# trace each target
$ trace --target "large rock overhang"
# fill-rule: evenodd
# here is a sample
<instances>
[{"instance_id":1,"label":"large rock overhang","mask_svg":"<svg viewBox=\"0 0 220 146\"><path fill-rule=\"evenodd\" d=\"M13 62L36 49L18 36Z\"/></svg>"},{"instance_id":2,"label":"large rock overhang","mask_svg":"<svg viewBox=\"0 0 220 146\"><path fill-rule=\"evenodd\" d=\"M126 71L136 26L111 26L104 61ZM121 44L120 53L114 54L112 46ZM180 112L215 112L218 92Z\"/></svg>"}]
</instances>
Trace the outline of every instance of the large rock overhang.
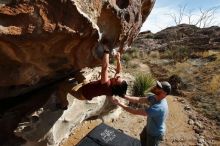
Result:
<instances>
[{"instance_id":1,"label":"large rock overhang","mask_svg":"<svg viewBox=\"0 0 220 146\"><path fill-rule=\"evenodd\" d=\"M154 4L154 0L91 0L5 0L0 3L0 99L17 96L28 92L41 86L45 85L63 77L77 70L87 67L94 67L100 65L103 53L102 40L107 40L110 49L120 49L130 45L139 32L142 24L149 14Z\"/></svg>"}]
</instances>

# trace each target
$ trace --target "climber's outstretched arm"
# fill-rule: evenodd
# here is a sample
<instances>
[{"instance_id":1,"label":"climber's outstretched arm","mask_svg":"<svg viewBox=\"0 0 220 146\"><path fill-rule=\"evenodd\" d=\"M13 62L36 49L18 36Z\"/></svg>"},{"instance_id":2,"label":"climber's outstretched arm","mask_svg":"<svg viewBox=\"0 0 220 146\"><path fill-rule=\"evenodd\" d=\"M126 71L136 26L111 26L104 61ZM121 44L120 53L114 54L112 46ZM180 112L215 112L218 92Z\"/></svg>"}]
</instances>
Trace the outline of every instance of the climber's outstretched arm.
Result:
<instances>
[{"instance_id":1,"label":"climber's outstretched arm","mask_svg":"<svg viewBox=\"0 0 220 146\"><path fill-rule=\"evenodd\" d=\"M124 97L122 97L130 102L135 103L141 103L144 104L142 103L149 104L150 104L148 98L146 97L138 97L134 96L124 95Z\"/></svg>"},{"instance_id":2,"label":"climber's outstretched arm","mask_svg":"<svg viewBox=\"0 0 220 146\"><path fill-rule=\"evenodd\" d=\"M104 44L104 53L102 61L101 77L101 82L102 84L106 83L109 79L108 74L109 60L109 50Z\"/></svg>"},{"instance_id":3,"label":"climber's outstretched arm","mask_svg":"<svg viewBox=\"0 0 220 146\"><path fill-rule=\"evenodd\" d=\"M146 110L144 109L135 109L128 106L120 102L118 99L115 98L112 100L114 104L118 105L128 112L133 114L138 115L147 116Z\"/></svg>"},{"instance_id":4,"label":"climber's outstretched arm","mask_svg":"<svg viewBox=\"0 0 220 146\"><path fill-rule=\"evenodd\" d=\"M116 70L115 77L117 76L117 73L118 75L121 71L122 67L121 66L120 58L120 54L118 51L115 56L116 60L116 67L115 72Z\"/></svg>"}]
</instances>

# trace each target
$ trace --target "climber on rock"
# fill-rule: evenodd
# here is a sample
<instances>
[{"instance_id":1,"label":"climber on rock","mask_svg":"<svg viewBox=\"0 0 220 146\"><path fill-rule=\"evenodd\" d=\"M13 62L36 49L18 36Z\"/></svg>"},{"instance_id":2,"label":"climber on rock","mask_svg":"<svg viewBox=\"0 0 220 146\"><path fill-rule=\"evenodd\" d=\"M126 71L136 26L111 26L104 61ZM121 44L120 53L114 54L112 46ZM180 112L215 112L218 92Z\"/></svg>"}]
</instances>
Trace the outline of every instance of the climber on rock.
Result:
<instances>
[{"instance_id":1,"label":"climber on rock","mask_svg":"<svg viewBox=\"0 0 220 146\"><path fill-rule=\"evenodd\" d=\"M116 59L117 65L115 70L116 70L115 76L113 78L109 78L108 70L109 64L109 54L110 52L106 45L103 45L104 49L104 54L102 60L101 79L99 80L90 82L79 87L76 87L72 89L69 93L73 95L75 97L80 100L91 100L95 97L103 95L105 95L110 98L114 95L123 97L126 93L127 88L127 84L125 80L122 80L119 74L121 70L120 55L120 53L118 52L114 55Z\"/></svg>"}]
</instances>

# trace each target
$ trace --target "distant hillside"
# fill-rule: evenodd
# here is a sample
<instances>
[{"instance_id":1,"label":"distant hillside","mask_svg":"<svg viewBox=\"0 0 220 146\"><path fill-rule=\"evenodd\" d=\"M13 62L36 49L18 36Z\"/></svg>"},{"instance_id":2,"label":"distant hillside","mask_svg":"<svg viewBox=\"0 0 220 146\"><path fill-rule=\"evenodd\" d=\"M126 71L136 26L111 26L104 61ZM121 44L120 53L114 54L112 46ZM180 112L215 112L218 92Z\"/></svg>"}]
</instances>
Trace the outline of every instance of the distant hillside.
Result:
<instances>
[{"instance_id":1,"label":"distant hillside","mask_svg":"<svg viewBox=\"0 0 220 146\"><path fill-rule=\"evenodd\" d=\"M177 26L167 28L159 32L154 34L149 31L143 32L141 32L134 42L132 47L141 49L141 48L149 51L154 50L161 50L172 49L180 46L192 50L197 51L201 51L213 49L216 49L220 50L220 27L216 26L214 26L207 28L199 28L193 25L182 24Z\"/></svg>"}]
</instances>

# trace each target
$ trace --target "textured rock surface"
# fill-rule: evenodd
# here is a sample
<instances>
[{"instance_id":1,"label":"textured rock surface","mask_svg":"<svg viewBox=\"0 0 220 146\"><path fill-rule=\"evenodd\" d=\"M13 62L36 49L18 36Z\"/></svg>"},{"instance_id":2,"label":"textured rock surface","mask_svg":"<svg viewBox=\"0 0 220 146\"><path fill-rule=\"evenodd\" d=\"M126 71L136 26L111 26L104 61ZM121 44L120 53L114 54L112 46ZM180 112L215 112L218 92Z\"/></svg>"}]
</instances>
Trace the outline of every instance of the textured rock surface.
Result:
<instances>
[{"instance_id":1,"label":"textured rock surface","mask_svg":"<svg viewBox=\"0 0 220 146\"><path fill-rule=\"evenodd\" d=\"M177 26L167 28L155 34L154 34L150 32L142 32L138 37L133 44L136 47L140 49L140 48L144 48L149 51L154 50L164 50L168 48L171 49L175 49L179 47L185 47L191 50L200 51L210 50L213 49L220 50L220 27L216 26L214 26L207 28L199 28L195 26L191 25L182 24Z\"/></svg>"},{"instance_id":2,"label":"textured rock surface","mask_svg":"<svg viewBox=\"0 0 220 146\"><path fill-rule=\"evenodd\" d=\"M120 48L129 46L138 33L142 24L152 9L155 0L72 0L2 0L0 3L0 99L20 95L64 76L70 72L85 67L93 67L99 65L103 50L100 42L106 39L110 48Z\"/></svg>"},{"instance_id":3,"label":"textured rock surface","mask_svg":"<svg viewBox=\"0 0 220 146\"><path fill-rule=\"evenodd\" d=\"M25 146L32 146L34 145L39 146L48 145L54 146L59 145L61 141L68 137L73 129L77 127L82 121L89 118L93 116L98 116L102 117L103 113L113 109L114 106L109 101L105 96L97 97L90 101L82 101L78 100L69 94L67 94L69 104L68 109L64 111L55 108L56 100L55 94L51 94L47 103L33 113L27 114L25 118L21 121L15 131L16 135L23 138L27 141ZM83 75L87 81L95 80L99 79L99 74L100 68L96 68L92 69L83 69ZM123 74L122 77L128 81L133 80L133 77L128 74ZM114 68L111 67L110 69L112 77L114 73ZM115 111L120 112L120 109Z\"/></svg>"},{"instance_id":4,"label":"textured rock surface","mask_svg":"<svg viewBox=\"0 0 220 146\"><path fill-rule=\"evenodd\" d=\"M88 111L89 107L84 110L79 110L79 116L75 121L71 120L70 124L65 123L63 119L71 109L78 111L76 103L72 102L67 111L56 111L55 106L57 98L53 96L57 89L57 84L63 79L70 76L74 78L74 72L85 67L94 67L100 65L103 52L103 47L102 43L104 39L110 49L117 49L129 46L137 35L142 24L149 14L154 4L155 0L138 0L134 1L130 0L0 0L0 130L0 146L6 142L10 146L15 144L18 145L26 140L32 141L32 145L41 140L43 145L49 144L54 145L60 142L63 137L67 136L73 127L80 121L86 118L85 115L89 114L90 116L98 114L106 105L102 104ZM42 120L45 113L47 118L51 114L55 116L49 121ZM32 115L34 111L39 111L40 118ZM64 124L65 129L60 135L57 135ZM13 131L17 128L16 132L22 139L15 136ZM103 97L100 103L106 103ZM38 128L39 125L44 125L43 129ZM73 117L78 116L73 111ZM88 70L93 74L94 70ZM63 124L60 128L59 122ZM82 106L87 105L85 102ZM39 133L35 135L31 133ZM19 122L19 129L17 127Z\"/></svg>"}]
</instances>

